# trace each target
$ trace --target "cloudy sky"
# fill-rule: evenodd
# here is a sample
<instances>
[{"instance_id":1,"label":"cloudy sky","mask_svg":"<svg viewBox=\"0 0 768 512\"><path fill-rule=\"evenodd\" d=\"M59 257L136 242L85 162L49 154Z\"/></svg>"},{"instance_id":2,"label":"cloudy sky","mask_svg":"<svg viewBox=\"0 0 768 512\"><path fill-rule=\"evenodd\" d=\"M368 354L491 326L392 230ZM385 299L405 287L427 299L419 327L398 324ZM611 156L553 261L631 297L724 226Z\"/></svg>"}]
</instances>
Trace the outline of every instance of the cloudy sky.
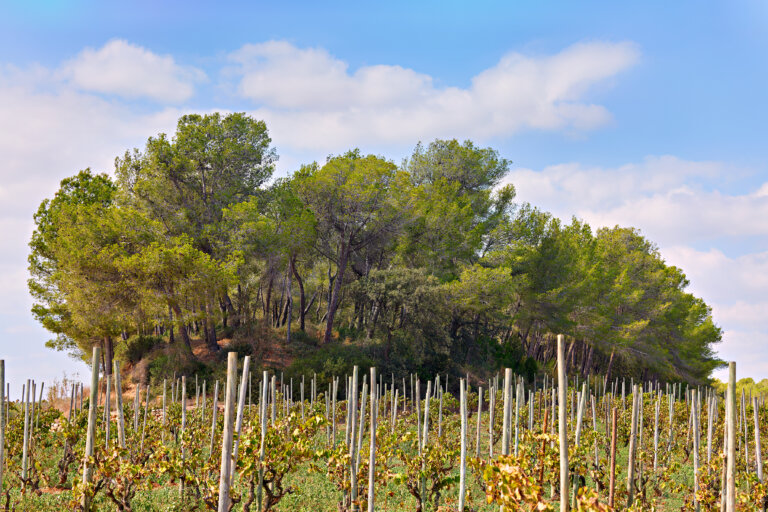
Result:
<instances>
[{"instance_id":1,"label":"cloudy sky","mask_svg":"<svg viewBox=\"0 0 768 512\"><path fill-rule=\"evenodd\" d=\"M14 1L0 3L0 285L0 344L14 395L26 376L49 381L65 372L86 374L82 364L43 348L48 334L32 320L26 284L27 246L37 205L56 191L60 180L86 167L112 173L114 158L161 132L172 133L178 116L188 112L245 111L266 121L280 156L279 174L353 147L400 161L420 141L452 137L495 147L515 164L507 180L517 187L519 197L567 219L575 215L595 226L632 225L658 244L667 262L682 267L691 282L690 289L712 305L716 322L725 330L720 357L737 360L739 376L768 377L768 100L768 6L761 0L649 2L397 2L240 3L197 5L193 2L98 2L53 0L28 2Z\"/></svg>"}]
</instances>

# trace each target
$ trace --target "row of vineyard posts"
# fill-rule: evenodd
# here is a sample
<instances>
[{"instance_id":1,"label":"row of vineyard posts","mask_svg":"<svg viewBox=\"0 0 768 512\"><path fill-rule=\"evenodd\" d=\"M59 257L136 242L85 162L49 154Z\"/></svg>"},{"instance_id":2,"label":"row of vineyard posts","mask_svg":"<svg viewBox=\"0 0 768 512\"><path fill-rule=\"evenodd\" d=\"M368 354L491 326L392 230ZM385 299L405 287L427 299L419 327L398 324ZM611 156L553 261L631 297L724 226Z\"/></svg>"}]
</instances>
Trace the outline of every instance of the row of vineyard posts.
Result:
<instances>
[{"instance_id":1,"label":"row of vineyard posts","mask_svg":"<svg viewBox=\"0 0 768 512\"><path fill-rule=\"evenodd\" d=\"M314 375L307 398L304 378L297 382L299 397L294 399L294 383L263 371L253 412L251 357L245 356L238 374L237 354L229 352L221 418L218 380L209 394L206 381L196 382L193 406L185 377L162 384L162 396L150 397L150 388L137 386L131 418L126 416L119 363L115 362L114 382L105 379L105 398L100 398L100 347L94 347L89 398L85 401L83 384L72 385L67 415L43 414L43 428L61 431L59 475L68 464L80 467L71 489L79 510L92 510L96 494L104 491L120 510L130 510L130 500L142 486L140 469L121 469L163 456L163 468L183 496L190 491L212 510L230 511L239 503L243 510L271 510L292 490L282 478L306 461L325 470L340 492L339 510L387 510L377 502L377 485L386 486L388 477L407 486L420 511L444 501L459 511L476 507L468 490L468 468L482 481L488 503L498 503L505 510L522 510L527 505L559 503L560 510L612 510L645 499L648 479L662 480L662 466L671 467L673 444L682 445L693 470L692 509L736 511L738 496L765 510L760 414L765 411L764 397L742 396L737 410L735 363L730 363L728 388L723 398L710 388L684 388L682 384L639 383L592 378L570 381L565 373L563 336L558 337L557 380L547 378L529 387L508 368L471 393L467 379L460 379L458 408L439 375L425 384L411 374L410 382L384 378L372 368L361 376L358 366L345 379L344 400L338 400L340 377L334 377L323 394ZM23 386L21 401L11 402L5 382L5 361L0 363L0 507L6 509L40 487L41 467L33 461L43 408L43 384L37 399L36 384L30 380ZM617 488L617 431L629 430L625 492ZM643 440L643 405L648 399L653 408L653 440ZM653 444L652 459L639 456L644 442ZM469 421L470 401L477 406L474 429ZM714 453L720 426L722 430L722 454ZM96 456L99 443L115 450ZM397 459L404 469L393 473L391 459ZM247 490L233 492L238 477ZM668 432L661 432L665 404ZM84 430L85 442L81 452L76 449ZM16 495L7 485L11 481L20 487ZM403 441L411 441L410 449L402 449ZM78 417L85 429L74 428ZM110 410L114 391L115 413ZM719 405L725 406L721 423ZM745 483L739 491L736 478Z\"/></svg>"}]
</instances>

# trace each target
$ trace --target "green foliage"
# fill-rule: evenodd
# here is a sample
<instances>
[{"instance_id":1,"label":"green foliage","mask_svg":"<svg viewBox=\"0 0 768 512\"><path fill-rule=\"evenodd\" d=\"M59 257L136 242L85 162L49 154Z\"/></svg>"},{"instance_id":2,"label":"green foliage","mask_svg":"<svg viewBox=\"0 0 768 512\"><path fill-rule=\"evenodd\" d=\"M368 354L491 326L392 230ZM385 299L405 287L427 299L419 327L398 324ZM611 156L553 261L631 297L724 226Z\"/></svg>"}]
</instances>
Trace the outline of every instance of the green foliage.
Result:
<instances>
[{"instance_id":1,"label":"green foliage","mask_svg":"<svg viewBox=\"0 0 768 512\"><path fill-rule=\"evenodd\" d=\"M243 357L253 355L253 346L248 342L244 340L235 340L227 345L224 349L220 354L221 361L226 360L228 352L234 352L238 355L238 359L242 359Z\"/></svg>"},{"instance_id":2,"label":"green foliage","mask_svg":"<svg viewBox=\"0 0 768 512\"><path fill-rule=\"evenodd\" d=\"M510 162L502 158L491 148L478 148L470 141L460 143L455 140L435 140L426 147L418 144L410 158L402 165L408 172L413 185L414 207L413 217L399 250L411 265L424 267L442 279L454 279L460 270L461 265L476 262L481 254L494 243L492 234L507 212L515 193L511 185L498 187L509 169Z\"/></svg>"},{"instance_id":3,"label":"green foliage","mask_svg":"<svg viewBox=\"0 0 768 512\"><path fill-rule=\"evenodd\" d=\"M760 396L764 394L768 394L768 379L763 379L756 383L753 378L744 378L738 380L736 386L737 395L741 395L743 393L748 396ZM711 386L719 392L724 394L727 389L727 382L723 382L718 379L712 379Z\"/></svg>"},{"instance_id":4,"label":"green foliage","mask_svg":"<svg viewBox=\"0 0 768 512\"><path fill-rule=\"evenodd\" d=\"M118 359L133 364L137 363L155 347L164 343L164 341L161 337L145 335L135 335L130 337L124 342L120 344L116 350L115 355Z\"/></svg>"},{"instance_id":5,"label":"green foliage","mask_svg":"<svg viewBox=\"0 0 768 512\"><path fill-rule=\"evenodd\" d=\"M526 203L514 203L515 188L504 181L511 163L491 148L480 148L470 141L440 140L418 145L402 165L355 150L302 166L292 174L268 184L277 157L264 123L241 113L217 114L182 116L173 135L160 134L116 161L116 182L87 170L63 181L56 195L39 206L29 257L34 316L54 335L50 347L86 354L94 344L117 345L118 356L134 362L150 349L145 340L118 341L126 333L162 331L170 346L181 340L184 347L156 356L149 370L154 376L200 371L191 366L194 334L204 338L210 351L218 351L221 335L248 341L229 346L243 356L254 348L275 366L294 358L290 373L316 371L326 376L348 372L353 364L375 364L384 372L401 376L414 371L428 379L438 373L467 374L483 380L505 366L530 379L540 368L551 369L556 333L568 337L569 373L623 375L702 384L721 363L713 349L723 336L706 303L686 291L689 282L682 271L665 263L655 245L633 228L617 227L594 230L580 220L565 222ZM282 347L273 332L285 333Z\"/></svg>"},{"instance_id":6,"label":"green foliage","mask_svg":"<svg viewBox=\"0 0 768 512\"><path fill-rule=\"evenodd\" d=\"M300 379L302 375L308 375L317 374L318 381L327 387L333 376L346 375L351 375L354 366L356 365L362 368L368 368L375 365L374 359L370 357L365 349L354 345L339 343L332 343L309 353L305 356L296 358L286 370L285 375L289 378Z\"/></svg>"},{"instance_id":7,"label":"green foliage","mask_svg":"<svg viewBox=\"0 0 768 512\"><path fill-rule=\"evenodd\" d=\"M181 348L175 348L169 347L163 351L156 353L149 362L149 371L151 382L161 384L164 378L170 381L185 374L188 378L198 374L200 379L211 375L211 368L202 362L197 360Z\"/></svg>"},{"instance_id":8,"label":"green foliage","mask_svg":"<svg viewBox=\"0 0 768 512\"><path fill-rule=\"evenodd\" d=\"M72 208L93 206L105 208L112 204L117 188L106 174L93 175L88 168L71 177L62 180L60 188L51 200L44 200L33 217L36 225L30 243L28 287L34 301L32 312L36 319L56 337L47 343L49 347L61 350L77 351L77 341L78 335L74 333L67 299L62 291L58 277L61 265L67 261L56 250L56 243L64 218Z\"/></svg>"},{"instance_id":9,"label":"green foliage","mask_svg":"<svg viewBox=\"0 0 768 512\"><path fill-rule=\"evenodd\" d=\"M271 176L276 156L263 121L257 121L242 113L235 113L224 116L215 113L208 115L185 115L178 122L176 133L171 140L164 134L148 139L144 152L126 152L123 158L116 161L117 176L124 200L142 210L151 218L161 221L168 234L176 236L184 234L192 238L195 247L209 254L218 252L225 234L221 232L224 209L233 204L245 201L259 192L259 187Z\"/></svg>"}]
</instances>

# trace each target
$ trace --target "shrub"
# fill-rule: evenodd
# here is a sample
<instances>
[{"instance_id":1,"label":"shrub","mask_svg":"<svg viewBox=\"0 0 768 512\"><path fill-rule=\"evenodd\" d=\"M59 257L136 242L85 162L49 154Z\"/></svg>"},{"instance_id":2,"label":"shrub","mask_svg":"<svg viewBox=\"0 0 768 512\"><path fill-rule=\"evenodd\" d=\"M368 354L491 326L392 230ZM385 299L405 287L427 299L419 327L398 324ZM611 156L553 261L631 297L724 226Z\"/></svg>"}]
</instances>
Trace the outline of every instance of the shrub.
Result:
<instances>
[{"instance_id":1,"label":"shrub","mask_svg":"<svg viewBox=\"0 0 768 512\"><path fill-rule=\"evenodd\" d=\"M220 326L217 330L217 337L220 339L232 339L236 333L236 329L231 324L226 327Z\"/></svg>"},{"instance_id":2,"label":"shrub","mask_svg":"<svg viewBox=\"0 0 768 512\"><path fill-rule=\"evenodd\" d=\"M225 361L229 352L236 352L239 360L243 358L248 355L253 355L253 346L248 341L240 339L241 340L235 340L231 342L227 345L219 352L219 358Z\"/></svg>"},{"instance_id":3,"label":"shrub","mask_svg":"<svg viewBox=\"0 0 768 512\"><path fill-rule=\"evenodd\" d=\"M338 343L334 343L325 346L315 351L295 359L286 370L286 378L300 379L302 375L310 376L316 372L318 377L318 386L326 387L334 376L352 375L354 365L358 365L363 372L375 365L375 361L371 358L363 348L357 346Z\"/></svg>"},{"instance_id":4,"label":"shrub","mask_svg":"<svg viewBox=\"0 0 768 512\"><path fill-rule=\"evenodd\" d=\"M201 361L196 360L192 354L187 351L186 347L178 345L170 345L164 350L153 357L149 364L149 373L150 379L156 383L160 383L164 379L170 379L177 378L184 375L189 378L198 375L199 378L208 378L211 374L211 369Z\"/></svg>"},{"instance_id":5,"label":"shrub","mask_svg":"<svg viewBox=\"0 0 768 512\"><path fill-rule=\"evenodd\" d=\"M134 335L123 342L117 344L115 351L115 356L120 360L133 364L137 363L156 346L164 343L162 337L146 335Z\"/></svg>"},{"instance_id":6,"label":"shrub","mask_svg":"<svg viewBox=\"0 0 768 512\"><path fill-rule=\"evenodd\" d=\"M308 332L297 329L291 332L291 345L303 345L315 347L318 346L318 340L317 336L313 336Z\"/></svg>"}]
</instances>

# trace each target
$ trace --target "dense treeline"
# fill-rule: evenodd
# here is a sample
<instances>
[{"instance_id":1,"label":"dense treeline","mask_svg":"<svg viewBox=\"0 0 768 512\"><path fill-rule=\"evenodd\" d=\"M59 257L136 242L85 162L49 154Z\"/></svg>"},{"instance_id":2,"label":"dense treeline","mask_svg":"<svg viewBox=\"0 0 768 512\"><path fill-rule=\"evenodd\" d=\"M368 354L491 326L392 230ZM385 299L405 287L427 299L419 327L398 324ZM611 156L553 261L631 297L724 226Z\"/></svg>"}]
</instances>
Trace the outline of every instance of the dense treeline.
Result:
<instances>
[{"instance_id":1,"label":"dense treeline","mask_svg":"<svg viewBox=\"0 0 768 512\"><path fill-rule=\"evenodd\" d=\"M215 351L222 336L273 341L275 332L290 342L292 335L328 348L341 338L369 348L383 370L436 372L511 367L528 375L555 358L554 332L567 334L569 371L701 382L721 363L712 351L722 334L712 321L708 305L685 291L688 281L680 269L665 264L654 245L633 228L592 229L576 218L567 224L529 204L515 202L514 186L502 184L510 163L492 149L446 139L417 145L412 155L400 164L356 150L303 166L288 177L271 180L277 156L264 123L242 114L182 116L172 139L163 134L149 139L143 151L135 149L116 159L115 179L86 170L63 181L54 198L43 202L35 215L36 228L30 243L30 289L35 301L32 313L56 337L48 344L61 350L87 351L95 344L103 345L109 370L114 346L136 334L160 334L170 343L191 348L190 337L200 337Z\"/></svg>"}]
</instances>

